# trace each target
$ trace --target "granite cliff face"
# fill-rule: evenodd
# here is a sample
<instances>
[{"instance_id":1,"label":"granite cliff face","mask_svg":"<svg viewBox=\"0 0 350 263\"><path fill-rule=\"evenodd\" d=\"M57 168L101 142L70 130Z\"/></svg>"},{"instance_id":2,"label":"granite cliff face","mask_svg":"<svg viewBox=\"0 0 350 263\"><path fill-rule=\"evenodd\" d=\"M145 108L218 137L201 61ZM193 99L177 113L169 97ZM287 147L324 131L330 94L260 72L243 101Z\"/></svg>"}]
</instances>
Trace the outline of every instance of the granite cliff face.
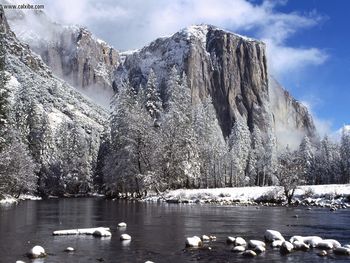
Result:
<instances>
[{"instance_id":1,"label":"granite cliff face","mask_svg":"<svg viewBox=\"0 0 350 263\"><path fill-rule=\"evenodd\" d=\"M251 132L256 125L265 134L274 133L276 128L280 131L283 126L292 133L306 134L312 137L315 133L315 128L312 119L306 109L279 86L269 80L266 57L265 47L264 43L222 30L212 26L202 25L187 28L167 38L160 38L138 51L123 56L124 63L118 69L116 75L117 80L128 78L135 87L146 82L149 70L152 68L160 78L159 82L163 84L169 71L175 65L180 72L186 72L192 92L192 98L194 102L211 95L223 133L227 136L235 120L240 116L246 120ZM282 137L279 141L283 144Z\"/></svg>"},{"instance_id":2,"label":"granite cliff face","mask_svg":"<svg viewBox=\"0 0 350 263\"><path fill-rule=\"evenodd\" d=\"M9 18L9 24L16 34L19 40L29 45L31 50L38 54L49 67L56 76L63 79L76 88L82 91L88 96L103 92L107 104L110 97L113 95L112 82L113 71L116 69L120 62L119 54L116 50L103 41L95 37L86 28L74 26L65 26L52 22L42 11L24 12L20 10L11 11L6 14Z\"/></svg>"},{"instance_id":3,"label":"granite cliff face","mask_svg":"<svg viewBox=\"0 0 350 263\"><path fill-rule=\"evenodd\" d=\"M16 14L10 17L10 24L18 35L20 39L29 43L31 49L38 53L54 74L60 77L92 98L99 103L101 99L96 94L102 95L102 105L108 105L109 99L119 84L127 78L135 88L146 83L149 72L151 68L155 71L162 89L166 89L165 81L173 65L181 72L186 72L194 103L211 95L223 133L227 137L235 120L240 117L244 117L251 132L256 126L266 135L275 134L280 145L285 145L286 139L293 137L296 145L305 134L311 137L316 136L316 130L311 117L306 108L298 102L275 81L269 76L264 43L207 25L192 26L182 30L169 37L159 38L143 48L132 52L119 53L104 42L95 38L87 29L69 26L63 26L52 22L41 12L37 12L31 17ZM31 29L23 25L29 19L37 22Z\"/></svg>"}]
</instances>

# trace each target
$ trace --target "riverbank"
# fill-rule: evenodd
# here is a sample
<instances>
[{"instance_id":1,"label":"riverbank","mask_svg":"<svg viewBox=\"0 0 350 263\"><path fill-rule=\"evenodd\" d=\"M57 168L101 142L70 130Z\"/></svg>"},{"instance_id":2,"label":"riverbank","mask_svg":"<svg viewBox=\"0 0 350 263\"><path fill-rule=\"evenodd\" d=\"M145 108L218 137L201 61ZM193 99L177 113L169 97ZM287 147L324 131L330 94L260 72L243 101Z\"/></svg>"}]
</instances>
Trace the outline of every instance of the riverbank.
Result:
<instances>
[{"instance_id":1,"label":"riverbank","mask_svg":"<svg viewBox=\"0 0 350 263\"><path fill-rule=\"evenodd\" d=\"M247 187L225 188L203 189L181 189L173 190L163 193L160 195L151 195L141 200L153 202L164 201L170 203L216 203L224 205L240 204L243 205L257 205L261 204L276 205L282 205L287 203L283 191L283 187L277 186L267 186L265 187ZM295 205L315 206L335 208L350 208L350 184L338 185L322 185L300 186L296 189L292 202Z\"/></svg>"},{"instance_id":2,"label":"riverbank","mask_svg":"<svg viewBox=\"0 0 350 263\"><path fill-rule=\"evenodd\" d=\"M15 204L19 202L19 201L26 200L42 200L42 198L37 196L29 195L22 195L18 198L16 198L10 195L4 195L2 199L0 199L0 205L6 205Z\"/></svg>"}]
</instances>

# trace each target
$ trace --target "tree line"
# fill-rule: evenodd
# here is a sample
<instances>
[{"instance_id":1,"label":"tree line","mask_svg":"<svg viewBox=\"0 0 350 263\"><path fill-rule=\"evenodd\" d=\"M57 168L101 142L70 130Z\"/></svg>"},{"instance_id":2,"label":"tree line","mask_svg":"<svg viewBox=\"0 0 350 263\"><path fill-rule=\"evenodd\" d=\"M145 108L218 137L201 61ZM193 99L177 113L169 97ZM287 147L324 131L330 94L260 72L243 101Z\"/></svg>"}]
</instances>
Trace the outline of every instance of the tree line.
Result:
<instances>
[{"instance_id":1,"label":"tree line","mask_svg":"<svg viewBox=\"0 0 350 263\"><path fill-rule=\"evenodd\" d=\"M287 197L292 195L296 185L309 184L350 183L350 134L344 130L339 143L333 141L326 137L319 141L305 137L297 150L286 149L277 152L276 140L272 132L262 133L257 126L250 130L245 119L237 117L228 138L223 136L213 104L210 97L196 103L192 101L190 89L185 75L180 75L174 67L165 82L160 85L154 72L150 70L147 83L137 89L127 82L121 85L112 100L113 111L102 135L98 154L93 153L92 148L93 141L88 137L84 137L85 131L75 123L63 121L54 133L50 128L48 118L31 99L32 95L24 88L15 95L15 110L10 107L11 94L9 80L4 71L5 60L2 45L0 65L1 69L0 112L0 195L8 194L17 195L27 192L34 192L41 195L85 194L97 191L112 197L120 197L128 194L140 197L151 191L160 192L170 189L183 188L204 188L250 186L284 185Z\"/></svg>"}]
</instances>

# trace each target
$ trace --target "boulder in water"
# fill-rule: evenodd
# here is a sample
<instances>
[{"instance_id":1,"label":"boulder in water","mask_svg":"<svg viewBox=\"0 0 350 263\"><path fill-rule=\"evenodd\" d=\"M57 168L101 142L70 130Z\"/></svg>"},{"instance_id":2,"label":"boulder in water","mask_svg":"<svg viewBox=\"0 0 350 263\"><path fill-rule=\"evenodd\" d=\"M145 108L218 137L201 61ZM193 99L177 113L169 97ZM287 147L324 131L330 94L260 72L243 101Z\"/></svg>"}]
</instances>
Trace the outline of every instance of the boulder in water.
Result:
<instances>
[{"instance_id":1,"label":"boulder in water","mask_svg":"<svg viewBox=\"0 0 350 263\"><path fill-rule=\"evenodd\" d=\"M123 234L120 236L120 240L123 240L121 241L126 240L131 240L131 236L127 234Z\"/></svg>"},{"instance_id":2,"label":"boulder in water","mask_svg":"<svg viewBox=\"0 0 350 263\"><path fill-rule=\"evenodd\" d=\"M203 244L201 239L197 236L192 236L194 237L190 237L186 238L186 243L185 241L186 247L199 247L203 245L201 244Z\"/></svg>"},{"instance_id":3,"label":"boulder in water","mask_svg":"<svg viewBox=\"0 0 350 263\"><path fill-rule=\"evenodd\" d=\"M37 246L39 245L35 246L27 253L28 257L33 259L38 258L46 257L46 253L44 248L41 246Z\"/></svg>"},{"instance_id":4,"label":"boulder in water","mask_svg":"<svg viewBox=\"0 0 350 263\"><path fill-rule=\"evenodd\" d=\"M280 249L280 253L283 254L287 254L292 252L294 247L293 244L287 241L284 241L281 246Z\"/></svg>"},{"instance_id":5,"label":"boulder in water","mask_svg":"<svg viewBox=\"0 0 350 263\"><path fill-rule=\"evenodd\" d=\"M266 230L264 236L266 242L272 242L278 240L285 241L285 240L281 233L275 230Z\"/></svg>"}]
</instances>

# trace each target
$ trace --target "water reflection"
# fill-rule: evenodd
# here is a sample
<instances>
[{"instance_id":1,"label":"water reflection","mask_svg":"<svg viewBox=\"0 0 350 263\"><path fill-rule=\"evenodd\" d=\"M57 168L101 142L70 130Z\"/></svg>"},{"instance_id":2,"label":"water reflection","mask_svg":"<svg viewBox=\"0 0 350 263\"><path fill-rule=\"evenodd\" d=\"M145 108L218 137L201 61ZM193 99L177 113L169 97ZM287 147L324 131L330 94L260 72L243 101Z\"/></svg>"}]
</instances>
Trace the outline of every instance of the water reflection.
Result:
<instances>
[{"instance_id":1,"label":"water reflection","mask_svg":"<svg viewBox=\"0 0 350 263\"><path fill-rule=\"evenodd\" d=\"M186 205L116 201L108 201L103 199L84 198L80 199L61 199L38 201L25 201L16 206L0 208L0 262L13 262L20 259L26 261L24 253L37 244L44 246L49 255L46 262L94 262L99 258L107 262L144 262L148 260L171 263L180 262L245 262L245 259L231 252L231 247L225 244L226 236L241 236L247 239L262 239L265 230L269 228L281 231L285 236L300 235L319 235L326 238L337 238L341 243L350 242L350 210L339 210L332 214L326 209L317 209L308 210L301 208L266 208L205 205ZM287 256L281 256L278 251L269 250L255 259L260 262L319 262L320 258L316 255L316 251L306 252L297 252ZM112 237L104 238L95 238L91 236L52 236L52 231L62 229L93 227L102 226L111 227ZM203 234L217 236L217 241L208 243L206 249L184 250L184 237ZM120 241L119 238L124 232L132 236L132 240ZM118 222L127 222L127 228L117 228ZM75 249L75 253L67 253L63 250L69 246ZM337 262L347 262L347 258L336 257ZM327 262L332 262L331 258L327 258ZM300 218L294 218L297 213ZM34 263L46 261L42 260Z\"/></svg>"}]
</instances>

